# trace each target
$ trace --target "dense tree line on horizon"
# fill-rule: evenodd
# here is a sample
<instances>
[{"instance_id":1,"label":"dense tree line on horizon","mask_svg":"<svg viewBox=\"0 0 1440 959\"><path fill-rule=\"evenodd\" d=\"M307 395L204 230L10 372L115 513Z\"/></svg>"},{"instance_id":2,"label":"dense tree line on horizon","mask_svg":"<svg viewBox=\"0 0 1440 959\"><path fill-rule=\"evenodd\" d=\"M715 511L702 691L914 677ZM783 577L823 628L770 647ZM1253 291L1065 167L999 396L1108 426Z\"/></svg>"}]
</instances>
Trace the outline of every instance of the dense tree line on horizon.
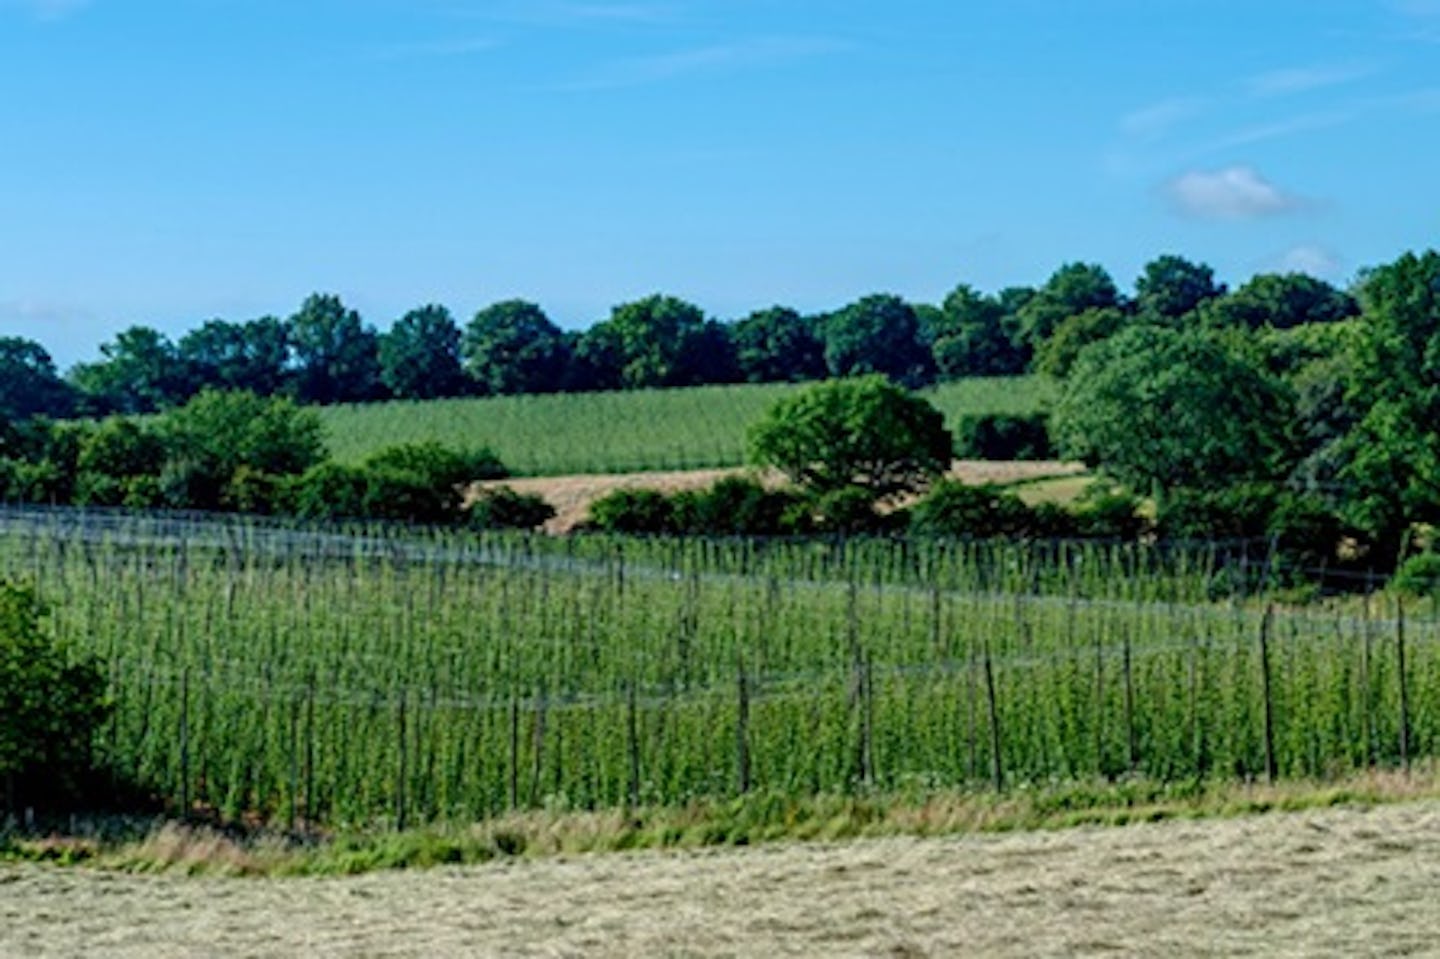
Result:
<instances>
[{"instance_id":1,"label":"dense tree line on horizon","mask_svg":"<svg viewBox=\"0 0 1440 959\"><path fill-rule=\"evenodd\" d=\"M1211 268L1168 254L1148 263L1128 297L1101 266L1076 262L1063 266L1038 288L1018 287L987 294L961 283L939 305L913 304L890 294L872 294L826 314L807 316L782 305L761 309L733 322L720 322L685 300L660 294L615 306L607 318L582 331L563 331L534 303L512 299L484 307L462 326L444 306L429 304L410 311L380 333L333 294L312 294L291 317L208 321L174 341L151 327L134 325L101 346L98 360L78 364L62 376L40 344L20 337L0 337L0 414L12 419L146 413L177 406L207 388L289 396L306 405L384 400L675 387L717 383L794 381L882 373L910 388L959 377L1043 372L1062 377L1081 348L1138 319L1172 325L1278 329L1351 317L1359 310L1354 295L1303 274L1260 274L1232 292L1216 282Z\"/></svg>"}]
</instances>

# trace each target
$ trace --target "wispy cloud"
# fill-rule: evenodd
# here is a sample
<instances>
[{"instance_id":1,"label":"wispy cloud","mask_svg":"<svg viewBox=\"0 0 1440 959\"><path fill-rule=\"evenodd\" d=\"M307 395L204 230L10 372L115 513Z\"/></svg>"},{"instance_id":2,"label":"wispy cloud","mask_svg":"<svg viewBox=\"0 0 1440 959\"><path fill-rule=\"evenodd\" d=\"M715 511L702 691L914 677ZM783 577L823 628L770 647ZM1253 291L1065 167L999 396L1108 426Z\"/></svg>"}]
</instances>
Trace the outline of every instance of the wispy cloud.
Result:
<instances>
[{"instance_id":1,"label":"wispy cloud","mask_svg":"<svg viewBox=\"0 0 1440 959\"><path fill-rule=\"evenodd\" d=\"M692 48L648 56L617 60L600 66L587 76L560 85L560 89L575 91L597 90L645 85L705 72L714 72L750 66L779 63L849 50L850 44L833 38L815 37L763 37L729 43Z\"/></svg>"},{"instance_id":2,"label":"wispy cloud","mask_svg":"<svg viewBox=\"0 0 1440 959\"><path fill-rule=\"evenodd\" d=\"M1264 141L1282 138L1310 131L1338 126L1349 122L1356 118L1357 112L1348 108L1326 112L1305 114L1265 123L1240 128L1215 138L1204 145L1201 150L1208 153L1219 152Z\"/></svg>"},{"instance_id":3,"label":"wispy cloud","mask_svg":"<svg viewBox=\"0 0 1440 959\"><path fill-rule=\"evenodd\" d=\"M1252 97L1266 98L1304 93L1315 90L1346 84L1376 73L1376 66L1363 64L1345 64L1341 65L1317 66L1273 70L1250 77L1242 83L1246 91Z\"/></svg>"},{"instance_id":4,"label":"wispy cloud","mask_svg":"<svg viewBox=\"0 0 1440 959\"><path fill-rule=\"evenodd\" d=\"M390 61L467 56L491 51L499 46L499 42L489 36L428 42L400 43L379 48L374 51L375 60Z\"/></svg>"},{"instance_id":5,"label":"wispy cloud","mask_svg":"<svg viewBox=\"0 0 1440 959\"><path fill-rule=\"evenodd\" d=\"M1342 264L1338 257L1325 248L1315 245L1304 244L1294 247L1282 254L1277 260L1276 266L1283 272L1293 272L1304 273L1322 279L1333 278L1339 274L1342 268Z\"/></svg>"},{"instance_id":6,"label":"wispy cloud","mask_svg":"<svg viewBox=\"0 0 1440 959\"><path fill-rule=\"evenodd\" d=\"M1163 136L1179 123L1201 112L1209 101L1199 97L1172 97L1134 110L1121 117L1119 125L1122 132L1128 136L1139 139L1153 140Z\"/></svg>"},{"instance_id":7,"label":"wispy cloud","mask_svg":"<svg viewBox=\"0 0 1440 959\"><path fill-rule=\"evenodd\" d=\"M9 8L18 9L39 20L60 20L89 5L92 0L0 0L0 8Z\"/></svg>"},{"instance_id":8,"label":"wispy cloud","mask_svg":"<svg viewBox=\"0 0 1440 959\"><path fill-rule=\"evenodd\" d=\"M1177 212L1184 216L1201 219L1246 220L1286 214L1303 208L1306 204L1304 200L1281 189L1250 167L1237 165L1209 171L1198 170L1186 172L1165 184L1165 192Z\"/></svg>"}]
</instances>

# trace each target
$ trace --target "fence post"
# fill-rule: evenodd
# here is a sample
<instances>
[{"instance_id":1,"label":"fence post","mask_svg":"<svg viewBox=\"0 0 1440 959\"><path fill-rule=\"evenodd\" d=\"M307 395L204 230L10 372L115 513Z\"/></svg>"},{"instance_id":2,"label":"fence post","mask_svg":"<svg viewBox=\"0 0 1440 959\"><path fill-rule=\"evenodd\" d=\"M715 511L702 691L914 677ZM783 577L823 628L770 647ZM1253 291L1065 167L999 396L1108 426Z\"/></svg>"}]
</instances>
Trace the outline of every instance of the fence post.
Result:
<instances>
[{"instance_id":1,"label":"fence post","mask_svg":"<svg viewBox=\"0 0 1440 959\"><path fill-rule=\"evenodd\" d=\"M1275 754L1273 704L1269 650L1269 634L1274 612L1273 604L1267 606L1261 621L1259 641L1261 658L1262 686L1264 705L1264 739L1266 774L1269 781L1274 782L1277 777L1277 763Z\"/></svg>"},{"instance_id":2,"label":"fence post","mask_svg":"<svg viewBox=\"0 0 1440 959\"><path fill-rule=\"evenodd\" d=\"M988 638L985 643L983 664L987 693L990 724L992 763L992 781L997 792L1002 792L1004 787L1003 766L1001 751L1002 742L998 711L998 705L990 647Z\"/></svg>"},{"instance_id":3,"label":"fence post","mask_svg":"<svg viewBox=\"0 0 1440 959\"><path fill-rule=\"evenodd\" d=\"M636 687L633 680L627 684L627 735L628 781L627 798L629 807L633 809L639 805L640 780L641 776Z\"/></svg>"},{"instance_id":4,"label":"fence post","mask_svg":"<svg viewBox=\"0 0 1440 959\"><path fill-rule=\"evenodd\" d=\"M1124 703L1128 758L1128 771L1132 774L1136 772L1139 764L1139 750L1135 717L1135 700L1132 659L1132 644L1130 627L1126 626L1122 632L1122 657L1124 688Z\"/></svg>"},{"instance_id":5,"label":"fence post","mask_svg":"<svg viewBox=\"0 0 1440 959\"><path fill-rule=\"evenodd\" d=\"M737 691L738 695L736 735L737 761L737 780L738 790L741 795L747 794L751 788L751 761L748 736L750 697L749 685L745 671L743 659L737 659Z\"/></svg>"},{"instance_id":6,"label":"fence post","mask_svg":"<svg viewBox=\"0 0 1440 959\"><path fill-rule=\"evenodd\" d=\"M396 831L403 831L406 827L407 812L406 807L407 738L406 733L406 694L402 691L397 710L398 756L396 786Z\"/></svg>"},{"instance_id":7,"label":"fence post","mask_svg":"<svg viewBox=\"0 0 1440 959\"><path fill-rule=\"evenodd\" d=\"M519 702L512 689L509 705L509 753L508 776L508 802L510 811L518 809L519 753Z\"/></svg>"},{"instance_id":8,"label":"fence post","mask_svg":"<svg viewBox=\"0 0 1440 959\"><path fill-rule=\"evenodd\" d=\"M179 727L181 776L180 807L182 818L188 818L191 812L190 795L190 769L188 712L189 708L189 681L190 673L188 665L182 672L181 683L181 699Z\"/></svg>"},{"instance_id":9,"label":"fence post","mask_svg":"<svg viewBox=\"0 0 1440 959\"><path fill-rule=\"evenodd\" d=\"M1408 690L1406 660L1405 625L1403 602L1397 598L1396 609L1396 645L1399 692L1399 744L1401 767L1408 771L1409 767L1409 750L1410 740Z\"/></svg>"}]
</instances>

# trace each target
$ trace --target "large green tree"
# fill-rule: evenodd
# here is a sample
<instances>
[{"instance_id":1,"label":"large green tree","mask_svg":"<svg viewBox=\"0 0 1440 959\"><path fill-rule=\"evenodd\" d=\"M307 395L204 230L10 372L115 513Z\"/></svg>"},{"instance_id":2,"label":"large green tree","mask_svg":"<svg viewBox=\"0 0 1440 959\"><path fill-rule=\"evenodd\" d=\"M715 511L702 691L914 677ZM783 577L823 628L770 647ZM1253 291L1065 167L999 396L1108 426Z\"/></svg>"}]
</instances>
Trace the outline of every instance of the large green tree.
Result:
<instances>
[{"instance_id":1,"label":"large green tree","mask_svg":"<svg viewBox=\"0 0 1440 959\"><path fill-rule=\"evenodd\" d=\"M0 337L0 419L22 420L34 416L67 417L74 412L76 397L73 388L61 379L49 354L39 343L19 337Z\"/></svg>"},{"instance_id":2,"label":"large green tree","mask_svg":"<svg viewBox=\"0 0 1440 959\"><path fill-rule=\"evenodd\" d=\"M208 387L224 390L247 390L263 395L279 393L287 388L289 347L287 325L276 317L269 316L239 323L215 319L184 335L178 343L179 356L196 388Z\"/></svg>"},{"instance_id":3,"label":"large green tree","mask_svg":"<svg viewBox=\"0 0 1440 959\"><path fill-rule=\"evenodd\" d=\"M1136 307L1141 313L1162 321L1175 321L1188 314L1206 302L1224 294L1225 286L1216 282L1212 268L1204 264L1198 264L1177 255L1166 254L1147 263L1136 283Z\"/></svg>"},{"instance_id":4,"label":"large green tree","mask_svg":"<svg viewBox=\"0 0 1440 959\"><path fill-rule=\"evenodd\" d=\"M814 320L803 316L789 307L773 306L752 313L735 323L730 331L740 375L746 382L807 381L825 376L824 345L816 332Z\"/></svg>"},{"instance_id":5,"label":"large green tree","mask_svg":"<svg viewBox=\"0 0 1440 959\"><path fill-rule=\"evenodd\" d=\"M394 397L406 399L428 399L455 396L465 391L466 383L460 360L461 331L446 307L430 304L408 312L379 338L378 355L381 382Z\"/></svg>"},{"instance_id":6,"label":"large green tree","mask_svg":"<svg viewBox=\"0 0 1440 959\"><path fill-rule=\"evenodd\" d=\"M877 499L922 488L949 468L954 444L940 412L925 400L877 375L825 381L778 400L749 431L750 457L755 464L777 468L798 484L822 495L856 487Z\"/></svg>"},{"instance_id":7,"label":"large green tree","mask_svg":"<svg viewBox=\"0 0 1440 959\"><path fill-rule=\"evenodd\" d=\"M1023 339L1032 350L1048 339L1063 321L1087 310L1121 306L1119 290L1110 275L1098 264L1077 263L1066 264L1058 269L1039 290L1024 300L1015 313Z\"/></svg>"},{"instance_id":8,"label":"large green tree","mask_svg":"<svg viewBox=\"0 0 1440 959\"><path fill-rule=\"evenodd\" d=\"M929 344L935 366L941 379L952 379L973 376L1011 375L1024 372L1028 355L1004 306L997 298L981 294L969 285L961 284L947 295L939 312L929 315L922 329L922 337Z\"/></svg>"},{"instance_id":9,"label":"large green tree","mask_svg":"<svg viewBox=\"0 0 1440 959\"><path fill-rule=\"evenodd\" d=\"M609 318L595 325L580 338L586 356L595 357L602 372L617 375L620 386L627 388L688 386L704 383L731 382L738 378L733 347L725 327L706 319L700 308L675 297L658 294L614 307ZM617 365L619 370L604 370L605 361Z\"/></svg>"},{"instance_id":10,"label":"large green tree","mask_svg":"<svg viewBox=\"0 0 1440 959\"><path fill-rule=\"evenodd\" d=\"M131 326L101 346L102 359L97 362L77 365L70 371L69 378L82 394L90 412L101 413L115 412L124 414L147 413L181 402L194 391L178 349L165 335L150 327Z\"/></svg>"},{"instance_id":11,"label":"large green tree","mask_svg":"<svg viewBox=\"0 0 1440 959\"><path fill-rule=\"evenodd\" d=\"M873 293L825 317L821 324L824 340L824 356L830 375L837 377L852 377L878 373L906 386L915 387L933 380L934 368L930 353L923 341L918 318L913 307L898 296Z\"/></svg>"},{"instance_id":12,"label":"large green tree","mask_svg":"<svg viewBox=\"0 0 1440 959\"><path fill-rule=\"evenodd\" d=\"M378 338L374 330L363 324L358 313L346 307L337 295L316 293L308 297L288 322L288 333L294 360L298 396L302 402L323 404L372 400L382 395L378 351Z\"/></svg>"},{"instance_id":13,"label":"large green tree","mask_svg":"<svg viewBox=\"0 0 1440 959\"><path fill-rule=\"evenodd\" d=\"M536 304L517 299L495 303L477 312L464 331L461 349L465 373L482 393L493 395L553 392L562 389L571 357L571 348L563 332Z\"/></svg>"},{"instance_id":14,"label":"large green tree","mask_svg":"<svg viewBox=\"0 0 1440 959\"><path fill-rule=\"evenodd\" d=\"M1287 387L1267 370L1262 359L1250 354L1240 344L1198 331L1180 331L1163 326L1142 323L1081 350L1052 414L1049 427L1062 455L1095 466L1139 491L1161 493L1174 487L1219 488L1247 479L1274 479L1287 473L1293 451L1288 429L1293 418L1293 398Z\"/></svg>"},{"instance_id":15,"label":"large green tree","mask_svg":"<svg viewBox=\"0 0 1440 959\"><path fill-rule=\"evenodd\" d=\"M1233 326L1259 330L1263 328L1286 329L1306 324L1334 322L1356 316L1360 309L1352 296L1317 278L1301 273L1283 274L1258 274L1234 291L1207 304L1203 312L1206 322L1216 326Z\"/></svg>"}]
</instances>

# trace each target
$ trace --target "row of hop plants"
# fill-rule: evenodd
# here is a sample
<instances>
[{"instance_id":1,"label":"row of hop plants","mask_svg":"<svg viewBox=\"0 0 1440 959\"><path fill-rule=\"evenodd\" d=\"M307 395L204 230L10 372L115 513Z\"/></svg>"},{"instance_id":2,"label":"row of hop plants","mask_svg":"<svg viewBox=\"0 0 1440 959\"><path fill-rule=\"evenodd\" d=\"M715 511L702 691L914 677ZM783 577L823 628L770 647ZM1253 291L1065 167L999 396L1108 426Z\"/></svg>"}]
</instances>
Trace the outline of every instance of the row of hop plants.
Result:
<instances>
[{"instance_id":1,"label":"row of hop plants","mask_svg":"<svg viewBox=\"0 0 1440 959\"><path fill-rule=\"evenodd\" d=\"M1123 544L642 540L600 537L567 540L380 528L349 538L307 538L265 526L108 527L98 532L36 520L33 530L0 536L0 570L32 580L41 594L66 597L51 620L57 640L103 662L114 710L99 730L98 751L120 782L142 782L176 809L287 822L399 824L480 817L547 804L583 808L676 803L761 790L784 796L901 788L986 788L1137 776L1159 780L1331 774L1433 754L1440 745L1440 652L1434 611L1373 605L1362 615L1266 611L1250 604L1205 602L1215 556Z\"/></svg>"}]
</instances>

